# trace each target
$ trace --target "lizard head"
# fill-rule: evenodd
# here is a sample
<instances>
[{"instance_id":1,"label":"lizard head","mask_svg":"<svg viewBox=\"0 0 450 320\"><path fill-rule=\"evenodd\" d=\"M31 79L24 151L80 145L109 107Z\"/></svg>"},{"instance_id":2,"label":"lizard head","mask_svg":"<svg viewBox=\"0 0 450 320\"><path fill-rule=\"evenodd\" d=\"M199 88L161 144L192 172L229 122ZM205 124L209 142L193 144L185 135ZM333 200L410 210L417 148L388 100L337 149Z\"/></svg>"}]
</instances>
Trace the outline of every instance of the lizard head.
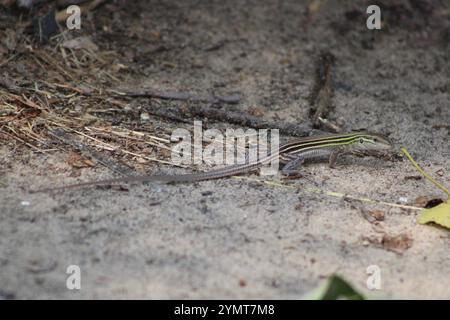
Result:
<instances>
[{"instance_id":1,"label":"lizard head","mask_svg":"<svg viewBox=\"0 0 450 320\"><path fill-rule=\"evenodd\" d=\"M362 132L355 135L352 145L352 151L355 155L368 156L387 156L393 151L394 147L391 141L385 136L377 133Z\"/></svg>"}]
</instances>

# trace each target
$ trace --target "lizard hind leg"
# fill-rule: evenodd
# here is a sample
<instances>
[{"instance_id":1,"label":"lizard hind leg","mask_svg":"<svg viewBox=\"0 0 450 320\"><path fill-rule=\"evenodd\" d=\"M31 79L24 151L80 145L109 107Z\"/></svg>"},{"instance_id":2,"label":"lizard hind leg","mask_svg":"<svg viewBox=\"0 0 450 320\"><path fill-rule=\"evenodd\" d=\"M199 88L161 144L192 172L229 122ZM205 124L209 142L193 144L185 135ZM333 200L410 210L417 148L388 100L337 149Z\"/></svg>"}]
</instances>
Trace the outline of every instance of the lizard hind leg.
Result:
<instances>
[{"instance_id":1,"label":"lizard hind leg","mask_svg":"<svg viewBox=\"0 0 450 320\"><path fill-rule=\"evenodd\" d=\"M305 159L303 156L289 156L289 160L284 166L282 169L282 173L285 179L297 179L303 177L303 174L300 172L299 167L304 163Z\"/></svg>"},{"instance_id":2,"label":"lizard hind leg","mask_svg":"<svg viewBox=\"0 0 450 320\"><path fill-rule=\"evenodd\" d=\"M301 173L299 169L304 162L305 162L305 158L302 156L289 156L290 159L282 169L282 173L284 176L284 180L289 180L303 178L307 180L316 186L318 186L318 184L311 178L309 174Z\"/></svg>"}]
</instances>

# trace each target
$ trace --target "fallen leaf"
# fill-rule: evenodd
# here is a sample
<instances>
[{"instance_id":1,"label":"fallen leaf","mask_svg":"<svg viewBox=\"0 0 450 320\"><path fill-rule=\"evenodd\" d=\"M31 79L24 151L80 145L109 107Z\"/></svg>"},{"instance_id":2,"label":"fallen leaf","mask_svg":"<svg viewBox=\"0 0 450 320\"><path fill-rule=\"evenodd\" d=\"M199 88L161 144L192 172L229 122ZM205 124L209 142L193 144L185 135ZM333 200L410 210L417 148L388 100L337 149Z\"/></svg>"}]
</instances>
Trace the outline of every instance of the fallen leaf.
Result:
<instances>
[{"instance_id":1,"label":"fallen leaf","mask_svg":"<svg viewBox=\"0 0 450 320\"><path fill-rule=\"evenodd\" d=\"M442 199L436 198L438 199L434 198L436 199L432 199L427 202L425 206L426 209L430 209L439 205L444 202Z\"/></svg>"},{"instance_id":2,"label":"fallen leaf","mask_svg":"<svg viewBox=\"0 0 450 320\"><path fill-rule=\"evenodd\" d=\"M414 202L416 206L424 208L432 208L438 205L444 201L440 199L433 196L420 196L414 200L416 201Z\"/></svg>"},{"instance_id":3,"label":"fallen leaf","mask_svg":"<svg viewBox=\"0 0 450 320\"><path fill-rule=\"evenodd\" d=\"M258 117L262 117L264 114L264 110L262 108L258 107L249 107L248 109L248 113L253 116Z\"/></svg>"},{"instance_id":4,"label":"fallen leaf","mask_svg":"<svg viewBox=\"0 0 450 320\"><path fill-rule=\"evenodd\" d=\"M67 161L67 163L71 166L75 168L83 168L90 167L94 166L94 163L90 160L81 156L81 155L74 153L72 153Z\"/></svg>"},{"instance_id":5,"label":"fallen leaf","mask_svg":"<svg viewBox=\"0 0 450 320\"><path fill-rule=\"evenodd\" d=\"M369 211L369 214L378 221L383 221L385 219L385 215L383 211L379 210L372 210L374 211Z\"/></svg>"},{"instance_id":6,"label":"fallen leaf","mask_svg":"<svg viewBox=\"0 0 450 320\"><path fill-rule=\"evenodd\" d=\"M412 246L413 241L412 237L408 234L402 234L391 236L393 235L384 234L381 243L385 249L398 253L402 253L408 249Z\"/></svg>"},{"instance_id":7,"label":"fallen leaf","mask_svg":"<svg viewBox=\"0 0 450 320\"><path fill-rule=\"evenodd\" d=\"M324 284L315 289L304 297L304 299L309 300L336 300L340 299L357 300L364 300L366 299L362 294L357 291L344 279L337 275L331 275Z\"/></svg>"},{"instance_id":8,"label":"fallen leaf","mask_svg":"<svg viewBox=\"0 0 450 320\"><path fill-rule=\"evenodd\" d=\"M448 201L432 208L423 210L421 215L417 221L421 224L425 224L431 222L433 222L437 224L450 229L450 199Z\"/></svg>"},{"instance_id":9,"label":"fallen leaf","mask_svg":"<svg viewBox=\"0 0 450 320\"><path fill-rule=\"evenodd\" d=\"M416 206L424 208L426 204L429 200L429 197L425 196L420 196L415 199L414 203Z\"/></svg>"}]
</instances>

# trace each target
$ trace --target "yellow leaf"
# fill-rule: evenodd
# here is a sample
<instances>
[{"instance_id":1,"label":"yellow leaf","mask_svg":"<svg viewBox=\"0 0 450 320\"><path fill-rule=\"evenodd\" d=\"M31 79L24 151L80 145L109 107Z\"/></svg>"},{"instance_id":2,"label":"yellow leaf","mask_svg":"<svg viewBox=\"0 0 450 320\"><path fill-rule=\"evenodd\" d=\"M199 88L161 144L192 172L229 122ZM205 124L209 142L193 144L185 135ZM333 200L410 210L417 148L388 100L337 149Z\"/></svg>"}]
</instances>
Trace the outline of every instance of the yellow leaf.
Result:
<instances>
[{"instance_id":1,"label":"yellow leaf","mask_svg":"<svg viewBox=\"0 0 450 320\"><path fill-rule=\"evenodd\" d=\"M424 209L423 212L419 218L418 222L421 224L425 224L431 222L433 222L442 226L450 229L450 199L448 201L432 208L428 209Z\"/></svg>"}]
</instances>

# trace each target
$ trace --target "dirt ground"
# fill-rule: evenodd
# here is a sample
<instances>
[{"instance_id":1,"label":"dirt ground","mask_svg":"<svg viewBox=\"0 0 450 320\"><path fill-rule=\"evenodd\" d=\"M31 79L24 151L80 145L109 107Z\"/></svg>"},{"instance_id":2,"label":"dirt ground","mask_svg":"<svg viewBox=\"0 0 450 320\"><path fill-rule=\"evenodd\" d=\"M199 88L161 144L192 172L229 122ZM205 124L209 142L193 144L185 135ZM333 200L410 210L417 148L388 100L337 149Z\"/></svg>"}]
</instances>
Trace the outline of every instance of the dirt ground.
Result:
<instances>
[{"instance_id":1,"label":"dirt ground","mask_svg":"<svg viewBox=\"0 0 450 320\"><path fill-rule=\"evenodd\" d=\"M266 119L302 123L309 123L309 94L314 81L314 64L321 50L331 51L336 60L333 69L333 109L329 119L343 123L344 130L363 129L388 134L397 147L405 146L429 174L450 187L450 1L378 1L382 9L382 30L367 30L365 9L372 1L185 1L108 1L82 17L82 30L68 31L41 45L24 26L34 13L11 8L0 10L0 75L3 79L0 113L0 299L108 299L112 298L185 299L299 299L335 272L366 294L367 266L376 265L381 269L381 289L376 292L384 297L412 299L450 299L450 232L442 227L417 224L419 209L397 207L392 204L417 207L420 197L445 199L446 195L424 179L410 178L419 175L408 161L387 162L379 159L346 157L332 170L325 164L310 164L303 169L322 189L387 203L372 203L310 192L314 185L306 179L279 181L280 177L261 177L256 175L187 184L150 183L33 194L29 190L118 176L115 172L52 137L49 131L58 127L52 119L72 119L64 125L81 133L71 135L135 175L154 172L185 172L149 158L170 160L170 155L154 145L96 135L99 139L148 158L105 149L81 134L94 136L86 127L125 128L167 139L174 127L192 129L192 118L183 123L152 115L152 111L184 107L192 102L152 98L122 99L98 92L110 89L119 90L145 88L195 93L199 95L240 93L242 100L236 105L218 103L218 109L257 114ZM81 290L69 290L66 286L67 266L78 265L81 271ZM92 40L88 49L61 50L60 42L85 36ZM209 128L224 128L230 125L204 120ZM14 79L16 86L6 85L4 79ZM88 87L94 94L83 94Z\"/></svg>"}]
</instances>

